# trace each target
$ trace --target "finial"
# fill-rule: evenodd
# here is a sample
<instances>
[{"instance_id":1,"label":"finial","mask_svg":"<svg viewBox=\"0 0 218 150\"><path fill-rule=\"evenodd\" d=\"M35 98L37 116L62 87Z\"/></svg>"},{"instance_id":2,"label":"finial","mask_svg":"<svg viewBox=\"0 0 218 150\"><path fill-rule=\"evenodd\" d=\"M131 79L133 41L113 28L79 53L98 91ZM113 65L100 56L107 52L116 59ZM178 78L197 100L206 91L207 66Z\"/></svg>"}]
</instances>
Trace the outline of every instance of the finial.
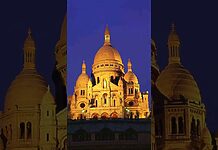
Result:
<instances>
[{"instance_id":1,"label":"finial","mask_svg":"<svg viewBox=\"0 0 218 150\"><path fill-rule=\"evenodd\" d=\"M35 68L35 43L31 35L32 34L31 29L29 26L28 30L27 34L28 32L28 34L24 42L24 67L25 69L30 68L32 69Z\"/></svg>"},{"instance_id":2,"label":"finial","mask_svg":"<svg viewBox=\"0 0 218 150\"><path fill-rule=\"evenodd\" d=\"M28 29L28 35L26 40L29 41L31 40L32 42L32 35L31 37L32 33L30 26Z\"/></svg>"},{"instance_id":3,"label":"finial","mask_svg":"<svg viewBox=\"0 0 218 150\"><path fill-rule=\"evenodd\" d=\"M50 86L48 84L47 91L50 92Z\"/></svg>"},{"instance_id":4,"label":"finial","mask_svg":"<svg viewBox=\"0 0 218 150\"><path fill-rule=\"evenodd\" d=\"M109 30L108 24L106 24L105 33L105 35L110 35L110 31Z\"/></svg>"},{"instance_id":5,"label":"finial","mask_svg":"<svg viewBox=\"0 0 218 150\"><path fill-rule=\"evenodd\" d=\"M132 71L132 64L130 58L128 58L128 62L127 67L128 65L128 71Z\"/></svg>"},{"instance_id":6,"label":"finial","mask_svg":"<svg viewBox=\"0 0 218 150\"><path fill-rule=\"evenodd\" d=\"M110 40L110 33L109 28L107 23L105 30L105 38L104 45L111 45Z\"/></svg>"},{"instance_id":7,"label":"finial","mask_svg":"<svg viewBox=\"0 0 218 150\"><path fill-rule=\"evenodd\" d=\"M32 31L31 33L31 28L29 26L28 31L28 35L31 35Z\"/></svg>"},{"instance_id":8,"label":"finial","mask_svg":"<svg viewBox=\"0 0 218 150\"><path fill-rule=\"evenodd\" d=\"M168 37L168 41L169 57L169 61L170 65L172 63L180 63L180 57L179 53L180 41L178 34L176 33L175 24L176 23L172 23L171 27L171 31Z\"/></svg>"},{"instance_id":9,"label":"finial","mask_svg":"<svg viewBox=\"0 0 218 150\"><path fill-rule=\"evenodd\" d=\"M83 59L82 68L82 73L86 73L86 65L84 60Z\"/></svg>"},{"instance_id":10,"label":"finial","mask_svg":"<svg viewBox=\"0 0 218 150\"><path fill-rule=\"evenodd\" d=\"M175 26L174 21L171 26L172 33L173 32L175 32Z\"/></svg>"}]
</instances>

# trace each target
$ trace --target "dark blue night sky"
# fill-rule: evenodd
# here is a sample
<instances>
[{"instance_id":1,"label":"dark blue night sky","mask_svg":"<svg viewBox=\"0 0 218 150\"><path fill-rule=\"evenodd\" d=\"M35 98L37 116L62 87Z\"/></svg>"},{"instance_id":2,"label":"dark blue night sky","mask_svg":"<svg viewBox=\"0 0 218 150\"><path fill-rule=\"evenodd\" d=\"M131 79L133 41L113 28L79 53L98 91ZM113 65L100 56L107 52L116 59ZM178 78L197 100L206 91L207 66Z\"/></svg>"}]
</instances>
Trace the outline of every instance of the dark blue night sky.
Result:
<instances>
[{"instance_id":1,"label":"dark blue night sky","mask_svg":"<svg viewBox=\"0 0 218 150\"><path fill-rule=\"evenodd\" d=\"M118 50L122 58L123 62L125 66L125 71L127 71L127 62L129 57L132 61L133 67L133 71L137 76L139 80L141 87L141 91L150 90L150 43L151 31L150 27L151 23L151 8L150 0L139 0L135 1L129 0L89 0L68 0L68 94L72 94L74 88L75 82L77 78L81 72L81 66L83 58L86 62L87 66L87 73L90 77L91 72L91 68L94 60L94 57L99 48L103 45L104 39L104 31L107 23L109 26L111 37L111 42L113 46Z\"/></svg>"},{"instance_id":2,"label":"dark blue night sky","mask_svg":"<svg viewBox=\"0 0 218 150\"><path fill-rule=\"evenodd\" d=\"M216 1L205 1L201 0L195 1L185 0L187 1L163 0L165 1L157 0L152 0L152 36L156 43L158 51L158 63L162 70L166 66L168 61L168 57L167 40L170 29L171 24L173 21L176 25L177 34L179 34L182 46L180 52L182 64L191 72L198 84L202 96L202 100L206 106L206 117L207 125L211 131L218 130L218 121L217 117L218 113L218 101L216 93L217 93L218 77L217 64L218 53L217 46L218 24L217 17L218 11Z\"/></svg>"},{"instance_id":3,"label":"dark blue night sky","mask_svg":"<svg viewBox=\"0 0 218 150\"><path fill-rule=\"evenodd\" d=\"M58 0L19 0L21 1L13 0L9 0L7 1L2 1L0 7L0 16L1 20L0 29L1 37L0 35L1 54L0 65L1 69L0 88L0 110L2 110L4 98L7 90L10 84L15 77L21 70L23 66L23 43L27 36L28 27L31 27L32 31L33 37L36 43L36 62L38 72L45 77L45 78L52 87L53 83L52 78L52 72L54 67L55 59L54 54L56 42L59 40L62 21L66 12L66 1Z\"/></svg>"}]
</instances>

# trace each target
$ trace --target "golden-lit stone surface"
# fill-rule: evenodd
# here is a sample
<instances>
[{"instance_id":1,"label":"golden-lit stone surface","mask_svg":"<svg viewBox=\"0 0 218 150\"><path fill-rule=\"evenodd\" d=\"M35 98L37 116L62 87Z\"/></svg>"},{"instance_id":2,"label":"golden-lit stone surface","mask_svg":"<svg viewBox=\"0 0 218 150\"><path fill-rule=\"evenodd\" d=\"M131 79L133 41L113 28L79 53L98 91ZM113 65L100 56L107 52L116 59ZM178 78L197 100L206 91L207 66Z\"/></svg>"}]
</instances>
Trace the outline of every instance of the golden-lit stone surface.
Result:
<instances>
[{"instance_id":1,"label":"golden-lit stone surface","mask_svg":"<svg viewBox=\"0 0 218 150\"><path fill-rule=\"evenodd\" d=\"M169 98L175 99L179 99L182 95L183 96L193 101L201 101L201 97L199 89L196 82L193 77L188 70L184 68L181 64L169 64L161 73L157 80L156 84L158 88L163 94Z\"/></svg>"}]
</instances>

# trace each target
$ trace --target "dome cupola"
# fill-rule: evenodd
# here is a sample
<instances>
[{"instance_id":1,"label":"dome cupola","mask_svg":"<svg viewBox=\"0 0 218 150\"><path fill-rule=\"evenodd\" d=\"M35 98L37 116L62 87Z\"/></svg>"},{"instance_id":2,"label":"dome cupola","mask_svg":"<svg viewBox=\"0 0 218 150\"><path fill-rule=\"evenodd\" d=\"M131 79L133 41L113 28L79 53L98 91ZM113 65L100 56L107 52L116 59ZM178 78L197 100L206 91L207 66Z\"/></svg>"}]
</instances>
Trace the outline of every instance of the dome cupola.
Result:
<instances>
[{"instance_id":1,"label":"dome cupola","mask_svg":"<svg viewBox=\"0 0 218 150\"><path fill-rule=\"evenodd\" d=\"M94 61L92 68L93 72L95 72L103 69L104 70L110 70L115 71L113 70L124 72L124 68L121 57L118 51L112 46L111 42L111 38L109 28L107 24L104 35L104 42L103 46L99 49L95 56ZM109 66L107 67L105 69L105 66Z\"/></svg>"},{"instance_id":2,"label":"dome cupola","mask_svg":"<svg viewBox=\"0 0 218 150\"><path fill-rule=\"evenodd\" d=\"M86 87L86 86L88 83L90 79L88 75L86 73L86 66L85 61L83 61L82 66L82 72L79 76L76 82L76 86L77 88Z\"/></svg>"},{"instance_id":3,"label":"dome cupola","mask_svg":"<svg viewBox=\"0 0 218 150\"><path fill-rule=\"evenodd\" d=\"M44 79L37 71L35 67L35 43L31 35L31 30L29 29L27 38L26 39L24 43L24 63L22 71L16 76L15 80L13 80L8 90L5 98L4 109L6 111L14 109L16 105L16 107L35 107L42 103L41 102L43 97L43 96L47 90L47 83Z\"/></svg>"},{"instance_id":4,"label":"dome cupola","mask_svg":"<svg viewBox=\"0 0 218 150\"><path fill-rule=\"evenodd\" d=\"M128 59L128 65L127 63L128 69L128 70L124 77L125 81L129 83L131 82L136 83L138 83L138 79L136 75L133 73L132 68L132 64L130 59Z\"/></svg>"},{"instance_id":5,"label":"dome cupola","mask_svg":"<svg viewBox=\"0 0 218 150\"><path fill-rule=\"evenodd\" d=\"M180 61L179 49L180 43L179 38L175 30L175 26L173 23L172 27L168 40L169 58L169 62L168 64L165 68L160 74L158 78L157 77L156 85L160 92L170 99L179 99L182 97L191 101L194 101L198 103L201 101L201 97L199 89L197 84L194 78L188 70L184 68Z\"/></svg>"}]
</instances>

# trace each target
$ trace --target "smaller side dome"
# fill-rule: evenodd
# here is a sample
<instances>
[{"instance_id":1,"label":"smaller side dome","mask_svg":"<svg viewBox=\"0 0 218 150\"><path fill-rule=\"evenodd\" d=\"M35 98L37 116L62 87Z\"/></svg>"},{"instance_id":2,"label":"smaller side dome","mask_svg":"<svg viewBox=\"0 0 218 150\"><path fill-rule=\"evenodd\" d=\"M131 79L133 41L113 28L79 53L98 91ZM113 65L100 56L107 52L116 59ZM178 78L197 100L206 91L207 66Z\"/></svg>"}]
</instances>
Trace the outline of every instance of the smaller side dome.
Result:
<instances>
[{"instance_id":1,"label":"smaller side dome","mask_svg":"<svg viewBox=\"0 0 218 150\"><path fill-rule=\"evenodd\" d=\"M124 77L125 81L129 83L129 82L138 83L138 79L136 75L132 72L132 64L129 58L128 60L128 71L125 75Z\"/></svg>"},{"instance_id":2,"label":"smaller side dome","mask_svg":"<svg viewBox=\"0 0 218 150\"><path fill-rule=\"evenodd\" d=\"M89 80L89 76L86 74L80 74L80 75L77 80L76 83L76 87L82 87L86 85L87 83L88 85Z\"/></svg>"},{"instance_id":3,"label":"smaller side dome","mask_svg":"<svg viewBox=\"0 0 218 150\"><path fill-rule=\"evenodd\" d=\"M76 82L76 87L83 87L87 85L90 79L88 75L86 73L86 66L85 61L83 61L82 66L82 72L79 76Z\"/></svg>"},{"instance_id":4,"label":"smaller side dome","mask_svg":"<svg viewBox=\"0 0 218 150\"><path fill-rule=\"evenodd\" d=\"M127 81L129 84L129 82L138 83L138 79L134 73L132 72L127 72L124 77L125 81Z\"/></svg>"},{"instance_id":5,"label":"smaller side dome","mask_svg":"<svg viewBox=\"0 0 218 150\"><path fill-rule=\"evenodd\" d=\"M208 126L205 126L202 131L202 137L201 138L203 143L210 145L212 144L212 140L210 132L208 128L206 127Z\"/></svg>"}]
</instances>

